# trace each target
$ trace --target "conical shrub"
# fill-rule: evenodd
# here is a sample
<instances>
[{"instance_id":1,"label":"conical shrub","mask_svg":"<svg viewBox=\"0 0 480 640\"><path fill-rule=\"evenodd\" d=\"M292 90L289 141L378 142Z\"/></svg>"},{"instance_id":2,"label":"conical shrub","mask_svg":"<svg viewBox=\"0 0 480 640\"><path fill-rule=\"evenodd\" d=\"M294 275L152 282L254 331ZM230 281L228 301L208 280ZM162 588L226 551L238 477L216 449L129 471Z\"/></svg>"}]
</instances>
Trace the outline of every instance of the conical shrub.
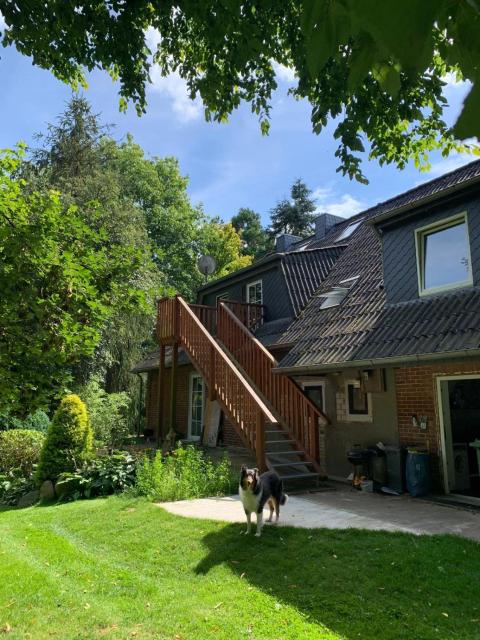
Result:
<instances>
[{"instance_id":1,"label":"conical shrub","mask_svg":"<svg viewBox=\"0 0 480 640\"><path fill-rule=\"evenodd\" d=\"M41 453L37 473L39 484L45 480L56 480L61 473L73 471L85 461L92 454L93 435L87 411L86 406L77 395L72 394L64 397L61 401L59 406L48 429L45 442Z\"/></svg>"}]
</instances>

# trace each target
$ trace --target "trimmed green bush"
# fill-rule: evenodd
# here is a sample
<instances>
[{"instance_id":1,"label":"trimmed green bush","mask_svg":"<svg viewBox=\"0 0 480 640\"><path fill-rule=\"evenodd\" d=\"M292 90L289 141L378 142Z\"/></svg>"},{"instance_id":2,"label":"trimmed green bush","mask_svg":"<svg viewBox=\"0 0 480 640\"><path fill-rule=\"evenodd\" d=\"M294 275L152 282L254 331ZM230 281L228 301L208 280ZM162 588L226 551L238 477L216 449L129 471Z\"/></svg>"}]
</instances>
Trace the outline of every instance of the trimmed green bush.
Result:
<instances>
[{"instance_id":1,"label":"trimmed green bush","mask_svg":"<svg viewBox=\"0 0 480 640\"><path fill-rule=\"evenodd\" d=\"M38 409L32 414L28 415L23 422L22 428L37 431L46 434L51 423L49 418L47 414L42 410Z\"/></svg>"},{"instance_id":2,"label":"trimmed green bush","mask_svg":"<svg viewBox=\"0 0 480 640\"><path fill-rule=\"evenodd\" d=\"M91 456L93 441L93 435L86 407L80 398L73 394L64 397L55 413L47 434L44 446L41 453L37 474L37 479L39 483L45 480L56 480L63 472L72 472Z\"/></svg>"},{"instance_id":3,"label":"trimmed green bush","mask_svg":"<svg viewBox=\"0 0 480 640\"><path fill-rule=\"evenodd\" d=\"M12 429L12 430L0 432L0 472L7 473L14 470L19 470L23 476L27 477L32 474L34 465L38 463L45 439L44 435L36 431L21 429Z\"/></svg>"}]
</instances>

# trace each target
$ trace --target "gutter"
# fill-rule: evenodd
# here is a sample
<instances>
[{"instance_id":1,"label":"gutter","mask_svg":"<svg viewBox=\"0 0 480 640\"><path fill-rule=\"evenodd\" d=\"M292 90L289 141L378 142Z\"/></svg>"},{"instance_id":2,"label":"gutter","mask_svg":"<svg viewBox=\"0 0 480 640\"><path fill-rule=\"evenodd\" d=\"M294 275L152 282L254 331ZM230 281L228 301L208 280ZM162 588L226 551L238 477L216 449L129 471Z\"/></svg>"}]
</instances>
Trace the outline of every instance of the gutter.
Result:
<instances>
[{"instance_id":1,"label":"gutter","mask_svg":"<svg viewBox=\"0 0 480 640\"><path fill-rule=\"evenodd\" d=\"M461 182L416 201L400 206L382 214L379 214L365 221L366 224L373 226L397 216L406 211L414 211L418 208L422 207L427 204L433 203L448 196L464 190L467 187L473 186L480 183L480 175L465 181Z\"/></svg>"},{"instance_id":2,"label":"gutter","mask_svg":"<svg viewBox=\"0 0 480 640\"><path fill-rule=\"evenodd\" d=\"M403 356L337 362L314 365L294 367L275 367L273 370L274 373L287 375L291 376L305 374L317 374L323 371L336 371L353 368L365 368L386 367L397 364L421 364L444 359L452 359L464 357L476 357L480 356L480 348L475 349L425 354L415 354Z\"/></svg>"}]
</instances>

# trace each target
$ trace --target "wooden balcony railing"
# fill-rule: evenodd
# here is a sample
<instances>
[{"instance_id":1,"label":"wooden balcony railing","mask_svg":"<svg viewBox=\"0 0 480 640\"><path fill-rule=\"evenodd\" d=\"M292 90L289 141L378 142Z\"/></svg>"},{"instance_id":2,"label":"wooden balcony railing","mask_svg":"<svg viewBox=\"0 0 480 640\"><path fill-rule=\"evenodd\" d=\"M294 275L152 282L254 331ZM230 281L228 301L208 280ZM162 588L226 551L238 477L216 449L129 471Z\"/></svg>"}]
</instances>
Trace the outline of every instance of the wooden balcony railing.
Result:
<instances>
[{"instance_id":1,"label":"wooden balcony railing","mask_svg":"<svg viewBox=\"0 0 480 640\"><path fill-rule=\"evenodd\" d=\"M307 397L292 379L282 374L275 374L273 370L277 363L274 358L248 330L226 303L220 302L217 317L217 336L236 360L250 379L271 405L298 444L307 454L313 463L319 463L319 437L318 426L328 424L327 419Z\"/></svg>"},{"instance_id":2,"label":"wooden balcony railing","mask_svg":"<svg viewBox=\"0 0 480 640\"><path fill-rule=\"evenodd\" d=\"M263 323L265 318L266 307L261 304L256 304L225 299L227 300L219 300L218 304L223 304L230 309L233 313L246 327L252 331L254 331L260 327Z\"/></svg>"},{"instance_id":3,"label":"wooden balcony railing","mask_svg":"<svg viewBox=\"0 0 480 640\"><path fill-rule=\"evenodd\" d=\"M197 304L190 304L189 307L199 319L202 324L207 330L211 335L216 335L217 312L217 308L205 305Z\"/></svg>"},{"instance_id":4,"label":"wooden balcony railing","mask_svg":"<svg viewBox=\"0 0 480 640\"><path fill-rule=\"evenodd\" d=\"M277 420L251 385L235 366L213 338L199 317L205 313L210 324L212 316L197 308L193 311L181 297L160 300L158 304L157 335L161 345L174 342L183 347L192 362L202 376L212 398L217 400L235 426L246 444L256 455L258 468L266 470L265 449L265 423L278 424Z\"/></svg>"}]
</instances>

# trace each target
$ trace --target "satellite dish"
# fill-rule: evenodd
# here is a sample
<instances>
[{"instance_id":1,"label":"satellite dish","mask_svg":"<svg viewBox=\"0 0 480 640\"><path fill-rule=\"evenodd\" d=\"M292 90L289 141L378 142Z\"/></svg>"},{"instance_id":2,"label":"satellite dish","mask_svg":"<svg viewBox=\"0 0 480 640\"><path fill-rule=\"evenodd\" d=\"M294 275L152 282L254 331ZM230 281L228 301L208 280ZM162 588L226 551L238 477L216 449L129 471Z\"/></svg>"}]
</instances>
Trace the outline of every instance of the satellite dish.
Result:
<instances>
[{"instance_id":1,"label":"satellite dish","mask_svg":"<svg viewBox=\"0 0 480 640\"><path fill-rule=\"evenodd\" d=\"M208 276L215 272L216 267L216 263L213 257L207 255L203 255L199 257L197 262L197 266L199 270L205 277L206 282Z\"/></svg>"}]
</instances>

